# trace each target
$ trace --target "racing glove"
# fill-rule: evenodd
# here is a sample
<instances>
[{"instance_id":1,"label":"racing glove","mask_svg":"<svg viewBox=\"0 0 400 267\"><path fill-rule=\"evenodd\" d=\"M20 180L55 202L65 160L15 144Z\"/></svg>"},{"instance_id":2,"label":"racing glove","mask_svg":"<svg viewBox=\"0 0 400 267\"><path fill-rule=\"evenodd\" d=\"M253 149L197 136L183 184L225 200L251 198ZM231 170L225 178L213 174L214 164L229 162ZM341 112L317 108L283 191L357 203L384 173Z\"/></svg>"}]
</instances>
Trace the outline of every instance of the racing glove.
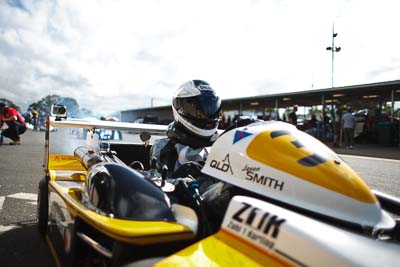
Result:
<instances>
[{"instance_id":1,"label":"racing glove","mask_svg":"<svg viewBox=\"0 0 400 267\"><path fill-rule=\"evenodd\" d=\"M202 199L199 192L199 185L197 181L192 177L186 177L184 178L178 178L174 180L175 190L174 194L182 204L185 204L191 206L194 204L199 206Z\"/></svg>"}]
</instances>

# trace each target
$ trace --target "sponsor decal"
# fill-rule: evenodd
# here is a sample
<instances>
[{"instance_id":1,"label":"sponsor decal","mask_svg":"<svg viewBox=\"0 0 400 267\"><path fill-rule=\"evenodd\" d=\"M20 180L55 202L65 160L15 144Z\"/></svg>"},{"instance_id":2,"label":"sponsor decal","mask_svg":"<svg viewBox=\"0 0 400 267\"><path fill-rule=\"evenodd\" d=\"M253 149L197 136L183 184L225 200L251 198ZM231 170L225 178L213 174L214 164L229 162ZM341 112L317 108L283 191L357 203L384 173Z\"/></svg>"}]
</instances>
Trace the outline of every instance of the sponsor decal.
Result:
<instances>
[{"instance_id":1,"label":"sponsor decal","mask_svg":"<svg viewBox=\"0 0 400 267\"><path fill-rule=\"evenodd\" d=\"M274 249L275 240L279 237L279 232L281 225L285 223L286 220L259 208L255 207L248 203L242 202L242 206L237 210L233 214L228 224L227 223L227 228L247 238L253 242L264 247L268 249Z\"/></svg>"},{"instance_id":2,"label":"sponsor decal","mask_svg":"<svg viewBox=\"0 0 400 267\"><path fill-rule=\"evenodd\" d=\"M230 163L229 154L226 154L225 158L221 161L213 160L212 159L209 166L216 169L224 172L228 172L229 171L233 176L233 173L232 168Z\"/></svg>"},{"instance_id":3,"label":"sponsor decal","mask_svg":"<svg viewBox=\"0 0 400 267\"><path fill-rule=\"evenodd\" d=\"M251 167L247 165L245 165L245 167L241 170L246 173L245 179L253 182L259 184L263 185L267 187L272 188L276 190L282 191L284 187L284 182L277 179L266 176L259 173L260 169L260 167Z\"/></svg>"},{"instance_id":4,"label":"sponsor decal","mask_svg":"<svg viewBox=\"0 0 400 267\"><path fill-rule=\"evenodd\" d=\"M235 133L233 141L233 145L234 144L243 139L244 138L248 137L249 136L253 134L245 131L237 130Z\"/></svg>"},{"instance_id":5,"label":"sponsor decal","mask_svg":"<svg viewBox=\"0 0 400 267\"><path fill-rule=\"evenodd\" d=\"M198 89L203 90L213 91L213 90L209 85L201 84L202 85L198 85Z\"/></svg>"},{"instance_id":6,"label":"sponsor decal","mask_svg":"<svg viewBox=\"0 0 400 267\"><path fill-rule=\"evenodd\" d=\"M73 156L67 156L69 155L65 156L57 156L59 155L55 156L53 160L57 162L63 161L66 160L75 160L75 157Z\"/></svg>"}]
</instances>

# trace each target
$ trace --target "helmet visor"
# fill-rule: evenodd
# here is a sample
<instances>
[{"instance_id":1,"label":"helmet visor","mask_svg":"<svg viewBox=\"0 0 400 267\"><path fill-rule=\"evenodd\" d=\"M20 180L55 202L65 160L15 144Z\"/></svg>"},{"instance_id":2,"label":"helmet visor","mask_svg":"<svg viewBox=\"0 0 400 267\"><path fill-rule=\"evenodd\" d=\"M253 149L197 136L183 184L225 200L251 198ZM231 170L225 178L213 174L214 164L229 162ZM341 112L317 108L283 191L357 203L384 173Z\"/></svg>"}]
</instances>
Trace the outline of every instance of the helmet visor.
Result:
<instances>
[{"instance_id":1,"label":"helmet visor","mask_svg":"<svg viewBox=\"0 0 400 267\"><path fill-rule=\"evenodd\" d=\"M193 97L181 98L175 98L174 103L175 108L180 115L188 119L199 122L204 121L209 121L213 122L219 118L221 109L221 101L219 97L215 95L214 91L209 91Z\"/></svg>"}]
</instances>

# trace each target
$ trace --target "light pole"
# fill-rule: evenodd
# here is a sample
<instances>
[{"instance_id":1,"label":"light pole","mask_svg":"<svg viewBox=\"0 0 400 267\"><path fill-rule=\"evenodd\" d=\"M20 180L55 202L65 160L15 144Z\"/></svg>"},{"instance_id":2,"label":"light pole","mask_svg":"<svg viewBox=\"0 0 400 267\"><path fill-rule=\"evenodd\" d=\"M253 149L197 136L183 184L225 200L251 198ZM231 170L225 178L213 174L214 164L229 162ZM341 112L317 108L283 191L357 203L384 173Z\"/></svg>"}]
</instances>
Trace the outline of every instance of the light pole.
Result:
<instances>
[{"instance_id":1,"label":"light pole","mask_svg":"<svg viewBox=\"0 0 400 267\"><path fill-rule=\"evenodd\" d=\"M332 31L332 46L328 47L326 47L326 51L327 50L332 52L332 71L331 69L332 89L334 86L334 54L335 52L339 52L341 49L341 47L335 47L335 37L337 37L338 33L335 33L334 29L334 25L333 24Z\"/></svg>"}]
</instances>

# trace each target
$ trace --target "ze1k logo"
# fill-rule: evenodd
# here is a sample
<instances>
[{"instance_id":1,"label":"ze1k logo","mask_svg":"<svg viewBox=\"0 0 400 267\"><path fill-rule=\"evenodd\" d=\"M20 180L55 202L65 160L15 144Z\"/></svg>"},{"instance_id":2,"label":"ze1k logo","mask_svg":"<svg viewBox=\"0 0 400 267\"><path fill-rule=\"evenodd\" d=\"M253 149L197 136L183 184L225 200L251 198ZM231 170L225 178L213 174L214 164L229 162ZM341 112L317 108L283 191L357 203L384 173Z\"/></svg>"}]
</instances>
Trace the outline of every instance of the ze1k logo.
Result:
<instances>
[{"instance_id":1,"label":"ze1k logo","mask_svg":"<svg viewBox=\"0 0 400 267\"><path fill-rule=\"evenodd\" d=\"M249 203L242 202L242 207L237 211L233 214L232 219L237 222L251 227L252 228L262 232L267 236L269 236L275 239L278 237L280 228L281 226L286 220L268 212L258 209L260 208L254 207Z\"/></svg>"},{"instance_id":2,"label":"ze1k logo","mask_svg":"<svg viewBox=\"0 0 400 267\"><path fill-rule=\"evenodd\" d=\"M213 160L210 162L210 167L225 172L231 171L230 172L233 176L233 173L232 168L230 163L229 154L227 154L224 159L224 160L221 161Z\"/></svg>"}]
</instances>

